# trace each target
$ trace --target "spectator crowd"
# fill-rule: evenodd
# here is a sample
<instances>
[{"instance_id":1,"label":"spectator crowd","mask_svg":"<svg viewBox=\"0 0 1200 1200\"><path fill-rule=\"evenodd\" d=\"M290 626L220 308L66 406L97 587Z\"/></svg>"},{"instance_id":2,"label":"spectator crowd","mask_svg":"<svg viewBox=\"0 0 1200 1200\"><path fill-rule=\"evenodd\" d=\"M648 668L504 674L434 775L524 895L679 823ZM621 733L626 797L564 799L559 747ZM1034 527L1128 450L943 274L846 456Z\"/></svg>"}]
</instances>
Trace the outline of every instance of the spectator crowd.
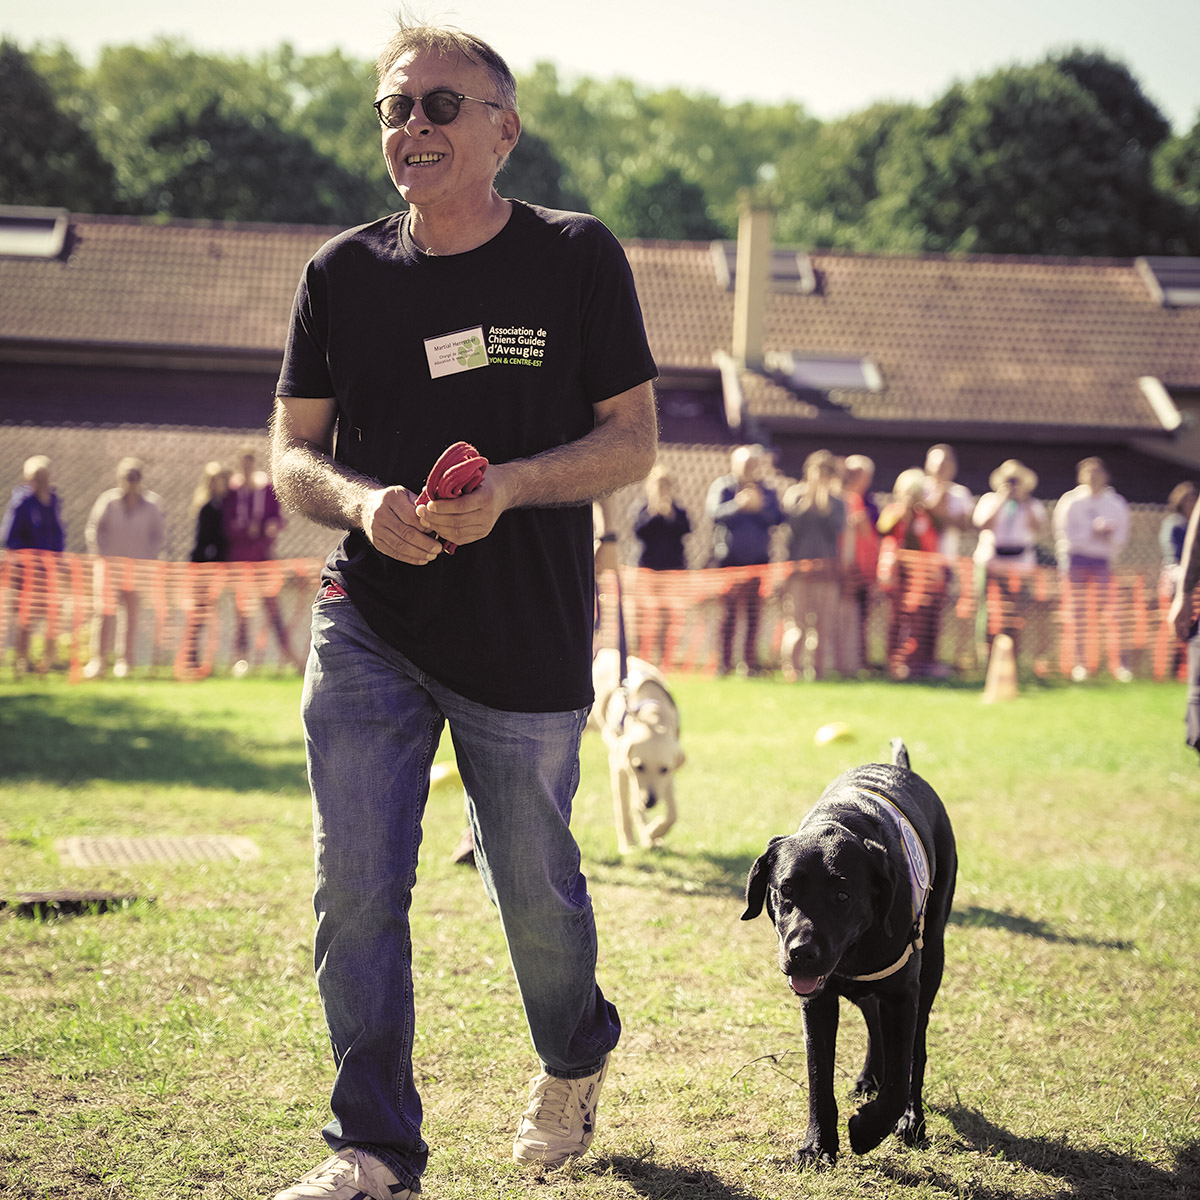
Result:
<instances>
[{"instance_id":1,"label":"spectator crowd","mask_svg":"<svg viewBox=\"0 0 1200 1200\"><path fill-rule=\"evenodd\" d=\"M795 483L776 474L770 450L754 444L733 448L727 473L713 480L703 503L713 542L708 566L723 571L713 635L717 673L758 674L776 664L787 681L878 673L897 679L944 678L966 664L981 666L997 633L1006 633L1039 674L1046 673L1063 638L1063 673L1080 682L1099 668L1122 682L1133 677L1116 610L1113 563L1130 538L1130 512L1101 459L1089 456L1077 464L1077 484L1051 505L1037 495L1038 476L1016 458L998 464L978 498L957 480L958 463L951 445L930 446L923 464L902 470L886 492L877 487L874 462L863 453L841 458L823 448L809 454ZM162 498L145 486L145 463L131 456L116 464L114 485L95 498L84 533L91 560L91 616L84 678L125 677L138 663L143 577L128 564L162 557L167 516ZM244 445L232 463L206 463L191 503L191 561L196 564L268 562L286 519L253 445ZM668 469L660 464L651 471L624 520L637 546L631 564L641 568L636 597L641 652L665 662L679 597L673 573L686 570L685 545L699 532ZM55 589L44 555L13 559L5 587L19 598L8 625L16 674L62 665L47 599ZM6 550L64 551L62 506L47 456L28 458L0 523L0 542ZM249 670L252 617L260 612L282 663L303 669L275 589L259 594L240 587L234 594L231 671L236 676ZM1160 531L1161 573L1155 584L1155 604L1165 613L1177 588L1185 529L1197 497L1197 485L1185 480L1170 490ZM200 674L219 587L200 571L188 599L182 663ZM764 648L763 614L774 603L782 635ZM767 582L763 568L781 558L792 567L778 586ZM1186 647L1172 638L1167 672L1183 673ZM36 664L30 661L38 629L45 643ZM1058 586L1050 594L1043 577L1055 566ZM960 557L964 540L975 535L970 560ZM872 619L881 624L883 636L871 641Z\"/></svg>"}]
</instances>

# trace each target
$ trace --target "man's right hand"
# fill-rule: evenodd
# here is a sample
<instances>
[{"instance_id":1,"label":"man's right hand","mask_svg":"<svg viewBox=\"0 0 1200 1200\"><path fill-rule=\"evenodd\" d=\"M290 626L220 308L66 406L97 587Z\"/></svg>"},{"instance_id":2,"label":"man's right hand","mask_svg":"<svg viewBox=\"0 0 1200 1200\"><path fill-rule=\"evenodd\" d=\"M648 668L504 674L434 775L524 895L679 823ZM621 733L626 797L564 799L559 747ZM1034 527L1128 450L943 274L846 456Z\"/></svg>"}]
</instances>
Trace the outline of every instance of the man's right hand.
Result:
<instances>
[{"instance_id":1,"label":"man's right hand","mask_svg":"<svg viewBox=\"0 0 1200 1200\"><path fill-rule=\"evenodd\" d=\"M404 487L397 486L372 491L363 503L362 514L362 527L370 543L382 553L399 561L415 565L424 565L436 558L442 549L441 543L429 533L416 513L414 494Z\"/></svg>"}]
</instances>

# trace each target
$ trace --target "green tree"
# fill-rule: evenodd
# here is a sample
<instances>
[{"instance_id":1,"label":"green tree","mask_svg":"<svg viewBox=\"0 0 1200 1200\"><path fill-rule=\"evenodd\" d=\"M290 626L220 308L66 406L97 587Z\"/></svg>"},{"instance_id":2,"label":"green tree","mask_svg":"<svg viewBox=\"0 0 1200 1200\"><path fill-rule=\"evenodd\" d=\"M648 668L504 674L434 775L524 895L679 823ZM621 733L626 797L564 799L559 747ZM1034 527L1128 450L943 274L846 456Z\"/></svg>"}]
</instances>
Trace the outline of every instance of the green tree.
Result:
<instances>
[{"instance_id":1,"label":"green tree","mask_svg":"<svg viewBox=\"0 0 1200 1200\"><path fill-rule=\"evenodd\" d=\"M1186 134L1169 137L1157 151L1154 165L1156 182L1167 203L1173 205L1181 232L1171 249L1172 253L1200 254L1200 116Z\"/></svg>"},{"instance_id":2,"label":"green tree","mask_svg":"<svg viewBox=\"0 0 1200 1200\"><path fill-rule=\"evenodd\" d=\"M519 142L497 180L497 188L502 194L551 208L587 211L587 201L571 190L565 180L566 170L545 139L527 130L523 130Z\"/></svg>"},{"instance_id":3,"label":"green tree","mask_svg":"<svg viewBox=\"0 0 1200 1200\"><path fill-rule=\"evenodd\" d=\"M290 132L307 138L319 152L364 182L368 195L366 220L392 212L402 204L389 176L381 151L380 128L372 103L375 95L375 78L372 64L344 56L340 51L314 56L297 56L289 45L285 45L259 62L260 67L284 84L291 99L291 110L280 122Z\"/></svg>"},{"instance_id":4,"label":"green tree","mask_svg":"<svg viewBox=\"0 0 1200 1200\"><path fill-rule=\"evenodd\" d=\"M1077 48L1049 58L1049 63L1092 95L1107 118L1143 151L1151 152L1170 134L1170 124L1157 107L1144 94L1140 85L1126 66L1102 53Z\"/></svg>"},{"instance_id":5,"label":"green tree","mask_svg":"<svg viewBox=\"0 0 1200 1200\"><path fill-rule=\"evenodd\" d=\"M709 216L704 189L688 179L675 167L664 165L642 178L628 176L610 200L613 227L622 230L624 236L678 240L708 240L722 235L723 229Z\"/></svg>"},{"instance_id":6,"label":"green tree","mask_svg":"<svg viewBox=\"0 0 1200 1200\"><path fill-rule=\"evenodd\" d=\"M1156 161L1157 177L1162 187L1176 196L1179 201L1194 209L1200 210L1200 115L1186 134L1170 138L1162 147Z\"/></svg>"},{"instance_id":7,"label":"green tree","mask_svg":"<svg viewBox=\"0 0 1200 1200\"><path fill-rule=\"evenodd\" d=\"M1162 249L1166 238L1160 197L1153 185L1147 156L1106 113L1093 94L1049 62L1030 68L1008 68L968 85L956 85L913 121L904 123L906 137L893 137L878 169L880 196L868 205L864 223L873 238L891 237L898 247L973 252L1080 255L1129 255Z\"/></svg>"},{"instance_id":8,"label":"green tree","mask_svg":"<svg viewBox=\"0 0 1200 1200\"><path fill-rule=\"evenodd\" d=\"M628 191L652 181L656 172L669 168L703 189L706 212L728 237L736 230L738 191L761 181L782 154L798 140L813 137L819 125L796 104L765 106L745 104L731 106L710 95L690 96L675 88L653 93L624 78L602 81L583 77L566 86L550 63L541 63L517 81L525 127L543 137L566 168L565 184L586 199L587 206L622 236L634 236L634 229L624 227Z\"/></svg>"},{"instance_id":9,"label":"green tree","mask_svg":"<svg viewBox=\"0 0 1200 1200\"><path fill-rule=\"evenodd\" d=\"M0 44L0 129L5 130L0 140L0 203L68 208L84 212L108 213L118 210L115 173L89 133L78 120L60 108L47 82L17 45L4 40Z\"/></svg>"},{"instance_id":10,"label":"green tree","mask_svg":"<svg viewBox=\"0 0 1200 1200\"><path fill-rule=\"evenodd\" d=\"M880 197L879 167L894 139L906 136L906 123L913 121L920 111L913 105L878 104L839 120L824 124L814 138L798 142L780 157L775 182L780 204L776 226L778 239L813 246L863 250L891 248L873 244L863 223L869 206Z\"/></svg>"},{"instance_id":11,"label":"green tree","mask_svg":"<svg viewBox=\"0 0 1200 1200\"><path fill-rule=\"evenodd\" d=\"M125 46L104 48L94 67L73 79L63 70L60 58L54 76L61 87L59 101L66 111L76 114L115 169L122 200L139 212L146 199L157 195L165 179L177 171L180 165L151 146L151 134L185 113L199 114L218 98L225 113L240 112L250 120L262 117L283 123L293 107L286 80L263 63L200 53L175 40L161 39L147 47Z\"/></svg>"},{"instance_id":12,"label":"green tree","mask_svg":"<svg viewBox=\"0 0 1200 1200\"><path fill-rule=\"evenodd\" d=\"M199 112L179 111L148 135L147 148L174 167L145 199L144 209L178 217L270 222L353 225L368 219L370 196L366 183L317 151L305 137L285 131L273 117L263 114L253 118L225 110L221 101L211 98Z\"/></svg>"}]
</instances>

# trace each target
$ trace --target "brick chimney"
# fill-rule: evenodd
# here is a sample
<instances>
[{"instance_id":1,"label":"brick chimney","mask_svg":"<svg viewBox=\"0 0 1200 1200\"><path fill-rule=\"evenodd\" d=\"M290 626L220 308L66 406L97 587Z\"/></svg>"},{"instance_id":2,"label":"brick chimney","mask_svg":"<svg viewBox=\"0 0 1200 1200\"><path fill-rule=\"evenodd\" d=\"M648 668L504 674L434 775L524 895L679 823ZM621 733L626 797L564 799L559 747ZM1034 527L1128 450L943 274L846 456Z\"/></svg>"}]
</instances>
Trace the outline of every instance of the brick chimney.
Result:
<instances>
[{"instance_id":1,"label":"brick chimney","mask_svg":"<svg viewBox=\"0 0 1200 1200\"><path fill-rule=\"evenodd\" d=\"M764 321L770 273L773 211L767 204L751 197L743 199L738 228L732 345L732 357L739 366L755 370L762 370L764 357Z\"/></svg>"}]
</instances>

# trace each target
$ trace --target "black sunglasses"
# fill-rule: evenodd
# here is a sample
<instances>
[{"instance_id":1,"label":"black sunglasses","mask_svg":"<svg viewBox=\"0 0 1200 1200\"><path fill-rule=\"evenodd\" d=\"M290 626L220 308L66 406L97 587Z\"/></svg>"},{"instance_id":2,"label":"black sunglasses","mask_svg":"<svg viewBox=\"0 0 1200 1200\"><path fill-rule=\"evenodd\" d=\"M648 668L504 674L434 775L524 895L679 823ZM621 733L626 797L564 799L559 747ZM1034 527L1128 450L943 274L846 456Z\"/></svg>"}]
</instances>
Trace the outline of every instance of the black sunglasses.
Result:
<instances>
[{"instance_id":1,"label":"black sunglasses","mask_svg":"<svg viewBox=\"0 0 1200 1200\"><path fill-rule=\"evenodd\" d=\"M373 103L381 124L386 128L402 129L409 120L416 102L420 101L426 117L432 124L440 126L453 122L459 114L462 100L470 100L501 110L502 106L494 102L459 94L445 88L437 88L418 98L403 94L388 95Z\"/></svg>"}]
</instances>

